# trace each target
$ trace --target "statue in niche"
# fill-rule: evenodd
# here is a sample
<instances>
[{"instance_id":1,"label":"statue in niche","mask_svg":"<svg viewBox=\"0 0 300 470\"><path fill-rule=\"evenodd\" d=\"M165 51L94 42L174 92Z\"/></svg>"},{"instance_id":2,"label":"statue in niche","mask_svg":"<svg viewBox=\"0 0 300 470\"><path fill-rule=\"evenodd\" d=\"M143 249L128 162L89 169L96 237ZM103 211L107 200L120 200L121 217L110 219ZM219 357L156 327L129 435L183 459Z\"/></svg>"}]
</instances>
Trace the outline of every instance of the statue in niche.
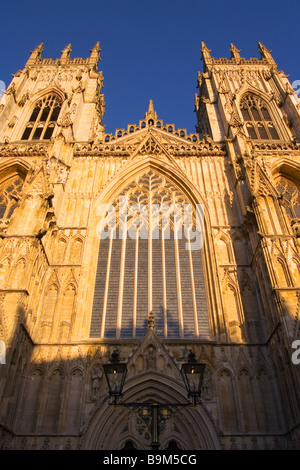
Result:
<instances>
[{"instance_id":1,"label":"statue in niche","mask_svg":"<svg viewBox=\"0 0 300 470\"><path fill-rule=\"evenodd\" d=\"M100 382L102 377L102 373L98 365L93 370L91 378L92 378L92 394L91 399L93 400L97 400L99 397L100 386Z\"/></svg>"},{"instance_id":2,"label":"statue in niche","mask_svg":"<svg viewBox=\"0 0 300 470\"><path fill-rule=\"evenodd\" d=\"M57 177L55 182L58 183L65 183L67 179L69 173L69 169L67 167L60 165L57 170Z\"/></svg>"},{"instance_id":3,"label":"statue in niche","mask_svg":"<svg viewBox=\"0 0 300 470\"><path fill-rule=\"evenodd\" d=\"M202 398L207 400L211 399L212 390L211 381L212 383L211 370L206 367L205 373L203 378L202 391Z\"/></svg>"},{"instance_id":4,"label":"statue in niche","mask_svg":"<svg viewBox=\"0 0 300 470\"><path fill-rule=\"evenodd\" d=\"M150 344L147 349L147 354L146 358L147 366L148 369L156 369L156 348L151 344Z\"/></svg>"}]
</instances>

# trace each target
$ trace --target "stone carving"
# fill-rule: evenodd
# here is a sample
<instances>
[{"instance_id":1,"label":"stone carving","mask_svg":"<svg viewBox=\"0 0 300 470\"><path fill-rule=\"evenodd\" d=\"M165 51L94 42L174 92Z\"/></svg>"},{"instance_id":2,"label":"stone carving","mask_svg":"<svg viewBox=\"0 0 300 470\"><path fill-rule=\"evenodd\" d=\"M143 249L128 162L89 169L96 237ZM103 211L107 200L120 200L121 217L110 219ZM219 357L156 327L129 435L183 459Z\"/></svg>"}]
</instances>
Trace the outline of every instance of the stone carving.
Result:
<instances>
[{"instance_id":1,"label":"stone carving","mask_svg":"<svg viewBox=\"0 0 300 470\"><path fill-rule=\"evenodd\" d=\"M8 126L9 128L13 128L14 127L16 123L18 118L16 117L18 116L13 116L13 118L9 121Z\"/></svg>"},{"instance_id":2,"label":"stone carving","mask_svg":"<svg viewBox=\"0 0 300 470\"><path fill-rule=\"evenodd\" d=\"M63 162L59 162L55 157L53 157L45 163L45 171L48 177L49 178L53 180L52 182L57 183L66 183L70 170L70 168L66 166Z\"/></svg>"},{"instance_id":3,"label":"stone carving","mask_svg":"<svg viewBox=\"0 0 300 470\"><path fill-rule=\"evenodd\" d=\"M273 92L275 91L271 90L270 93L271 100L274 100L279 108L280 107L282 106L282 101L280 95L279 96L278 92Z\"/></svg>"},{"instance_id":4,"label":"stone carving","mask_svg":"<svg viewBox=\"0 0 300 470\"><path fill-rule=\"evenodd\" d=\"M29 98L29 93L27 92L25 93L24 93L18 103L19 108L20 107L24 107L24 106L26 102Z\"/></svg>"},{"instance_id":5,"label":"stone carving","mask_svg":"<svg viewBox=\"0 0 300 470\"><path fill-rule=\"evenodd\" d=\"M70 171L66 166L60 165L59 164L57 171L57 177L55 182L58 183L65 183L68 177Z\"/></svg>"},{"instance_id":6,"label":"stone carving","mask_svg":"<svg viewBox=\"0 0 300 470\"><path fill-rule=\"evenodd\" d=\"M92 393L91 398L92 400L96 400L99 398L100 386L101 379L103 374L99 366L97 366L93 369L91 377L92 381Z\"/></svg>"},{"instance_id":7,"label":"stone carving","mask_svg":"<svg viewBox=\"0 0 300 470\"><path fill-rule=\"evenodd\" d=\"M202 391L202 398L205 400L210 400L212 397L212 375L210 369L207 367L206 367L203 380Z\"/></svg>"},{"instance_id":8,"label":"stone carving","mask_svg":"<svg viewBox=\"0 0 300 470\"><path fill-rule=\"evenodd\" d=\"M272 75L270 71L268 70L263 70L262 74L265 80L268 81L272 78Z\"/></svg>"},{"instance_id":9,"label":"stone carving","mask_svg":"<svg viewBox=\"0 0 300 470\"><path fill-rule=\"evenodd\" d=\"M73 93L75 94L79 94L84 92L85 90L85 89L82 82L80 81L78 85L75 89L72 89Z\"/></svg>"},{"instance_id":10,"label":"stone carving","mask_svg":"<svg viewBox=\"0 0 300 470\"><path fill-rule=\"evenodd\" d=\"M12 83L10 87L5 91L5 94L9 96L10 95L12 95L15 99L16 87L14 83Z\"/></svg>"},{"instance_id":11,"label":"stone carving","mask_svg":"<svg viewBox=\"0 0 300 470\"><path fill-rule=\"evenodd\" d=\"M32 81L36 81L38 77L39 73L38 70L33 70L30 75L30 77Z\"/></svg>"},{"instance_id":12,"label":"stone carving","mask_svg":"<svg viewBox=\"0 0 300 470\"><path fill-rule=\"evenodd\" d=\"M222 94L226 94L230 91L225 83L226 76L225 73L220 73L219 76L219 80L218 93Z\"/></svg>"},{"instance_id":13,"label":"stone carving","mask_svg":"<svg viewBox=\"0 0 300 470\"><path fill-rule=\"evenodd\" d=\"M39 77L39 81L53 82L54 80L58 82L69 81L73 80L74 71L72 70L61 71L59 72L49 69L51 70L46 70L41 72Z\"/></svg>"},{"instance_id":14,"label":"stone carving","mask_svg":"<svg viewBox=\"0 0 300 470\"><path fill-rule=\"evenodd\" d=\"M74 103L73 104L70 109L69 109L58 123L58 125L64 128L66 128L73 124L72 115L74 115L76 111L77 105L78 104Z\"/></svg>"},{"instance_id":15,"label":"stone carving","mask_svg":"<svg viewBox=\"0 0 300 470\"><path fill-rule=\"evenodd\" d=\"M156 348L153 346L155 345L150 344L147 349L146 357L146 361L147 369L156 369Z\"/></svg>"}]
</instances>

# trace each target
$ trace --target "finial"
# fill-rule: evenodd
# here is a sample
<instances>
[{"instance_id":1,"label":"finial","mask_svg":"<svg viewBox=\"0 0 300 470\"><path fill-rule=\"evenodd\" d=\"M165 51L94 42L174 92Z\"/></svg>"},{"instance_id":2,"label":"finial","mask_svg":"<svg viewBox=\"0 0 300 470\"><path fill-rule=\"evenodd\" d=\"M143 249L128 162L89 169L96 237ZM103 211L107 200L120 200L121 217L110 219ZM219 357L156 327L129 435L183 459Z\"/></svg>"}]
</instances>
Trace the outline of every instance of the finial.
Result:
<instances>
[{"instance_id":1,"label":"finial","mask_svg":"<svg viewBox=\"0 0 300 470\"><path fill-rule=\"evenodd\" d=\"M238 64L240 61L240 50L239 50L235 47L233 43L231 43L230 51L231 53L231 58L234 58Z\"/></svg>"},{"instance_id":2,"label":"finial","mask_svg":"<svg viewBox=\"0 0 300 470\"><path fill-rule=\"evenodd\" d=\"M149 100L148 115L151 113L152 114L154 114L154 109L153 100L151 100L153 99Z\"/></svg>"},{"instance_id":3,"label":"finial","mask_svg":"<svg viewBox=\"0 0 300 470\"><path fill-rule=\"evenodd\" d=\"M61 54L61 59L62 61L66 60L70 58L71 50L72 52L71 45L72 44L70 44L66 46L61 52L62 56Z\"/></svg>"},{"instance_id":4,"label":"finial","mask_svg":"<svg viewBox=\"0 0 300 470\"><path fill-rule=\"evenodd\" d=\"M32 55L35 55L36 57L40 57L43 51L44 47L44 43L40 43L33 51L30 51Z\"/></svg>"},{"instance_id":5,"label":"finial","mask_svg":"<svg viewBox=\"0 0 300 470\"><path fill-rule=\"evenodd\" d=\"M44 47L44 43L40 43L33 51L30 51L31 54L29 59L26 63L30 65L33 64L38 60L40 59L43 52Z\"/></svg>"},{"instance_id":6,"label":"finial","mask_svg":"<svg viewBox=\"0 0 300 470\"><path fill-rule=\"evenodd\" d=\"M153 312L150 312L148 318L148 326L149 330L152 330L153 332L154 328L154 317L152 313Z\"/></svg>"},{"instance_id":7,"label":"finial","mask_svg":"<svg viewBox=\"0 0 300 470\"><path fill-rule=\"evenodd\" d=\"M258 45L260 54L261 55L261 59L268 59L266 60L270 63L275 63L275 62L271 54L272 51L267 49L262 43L258 41Z\"/></svg>"},{"instance_id":8,"label":"finial","mask_svg":"<svg viewBox=\"0 0 300 470\"><path fill-rule=\"evenodd\" d=\"M204 50L209 51L207 52L211 52L211 50L209 50L204 42L202 40L201 45L201 51Z\"/></svg>"},{"instance_id":9,"label":"finial","mask_svg":"<svg viewBox=\"0 0 300 470\"><path fill-rule=\"evenodd\" d=\"M209 50L204 42L202 40L201 45L202 60L204 60L205 61L211 59L211 58L210 54L211 50Z\"/></svg>"},{"instance_id":10,"label":"finial","mask_svg":"<svg viewBox=\"0 0 300 470\"><path fill-rule=\"evenodd\" d=\"M145 114L144 119L147 119L148 121L148 122L152 120L154 124L155 119L156 121L157 119L157 114L154 110L153 100L151 98L149 101L148 111Z\"/></svg>"},{"instance_id":11,"label":"finial","mask_svg":"<svg viewBox=\"0 0 300 470\"><path fill-rule=\"evenodd\" d=\"M93 48L93 49L90 50L91 54L90 58L90 62L94 62L97 63L100 59L101 61L100 54L101 50L100 46L100 42L98 41Z\"/></svg>"}]
</instances>

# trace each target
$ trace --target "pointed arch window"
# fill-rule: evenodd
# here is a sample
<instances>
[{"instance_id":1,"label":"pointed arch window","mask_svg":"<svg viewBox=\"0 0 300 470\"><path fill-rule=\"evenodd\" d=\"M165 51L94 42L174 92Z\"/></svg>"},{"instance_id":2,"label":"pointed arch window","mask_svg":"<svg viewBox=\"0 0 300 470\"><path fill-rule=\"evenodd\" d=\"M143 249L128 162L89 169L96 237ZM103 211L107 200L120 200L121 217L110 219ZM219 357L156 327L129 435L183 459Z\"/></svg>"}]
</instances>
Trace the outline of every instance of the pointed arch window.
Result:
<instances>
[{"instance_id":1,"label":"pointed arch window","mask_svg":"<svg viewBox=\"0 0 300 470\"><path fill-rule=\"evenodd\" d=\"M290 220L296 219L300 219L300 191L299 186L284 176L280 176L276 182L276 188L282 198L282 202L288 216Z\"/></svg>"},{"instance_id":2,"label":"pointed arch window","mask_svg":"<svg viewBox=\"0 0 300 470\"><path fill-rule=\"evenodd\" d=\"M192 207L188 199L176 186L161 175L151 170L139 175L125 187L104 218L100 239L90 333L90 337L103 338L140 338L146 334L148 315L151 311L155 321L155 329L158 336L166 338L181 338L210 337L202 249L191 249L184 230L188 224L188 220L181 224L181 218L187 208ZM192 217L190 229L195 229L195 221Z\"/></svg>"},{"instance_id":3,"label":"pointed arch window","mask_svg":"<svg viewBox=\"0 0 300 470\"><path fill-rule=\"evenodd\" d=\"M241 112L250 138L256 140L279 140L279 136L271 117L267 106L265 102L259 97L251 94L246 94L242 99L240 105Z\"/></svg>"},{"instance_id":4,"label":"pointed arch window","mask_svg":"<svg viewBox=\"0 0 300 470\"><path fill-rule=\"evenodd\" d=\"M11 216L17 204L19 198L19 194L21 191L23 184L23 179L17 175L10 178L4 182L0 186L0 219L9 219Z\"/></svg>"},{"instance_id":5,"label":"pointed arch window","mask_svg":"<svg viewBox=\"0 0 300 470\"><path fill-rule=\"evenodd\" d=\"M62 104L62 100L57 95L53 93L42 98L36 103L22 136L21 140L48 140L52 137L60 112Z\"/></svg>"}]
</instances>

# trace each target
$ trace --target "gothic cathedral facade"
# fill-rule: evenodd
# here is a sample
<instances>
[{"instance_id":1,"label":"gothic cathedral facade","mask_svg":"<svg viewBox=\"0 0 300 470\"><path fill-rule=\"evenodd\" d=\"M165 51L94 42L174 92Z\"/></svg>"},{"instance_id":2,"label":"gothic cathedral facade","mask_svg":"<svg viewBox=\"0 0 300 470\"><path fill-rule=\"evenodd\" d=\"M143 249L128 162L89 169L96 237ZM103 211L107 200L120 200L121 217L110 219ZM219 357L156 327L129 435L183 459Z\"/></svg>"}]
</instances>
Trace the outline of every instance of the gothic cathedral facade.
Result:
<instances>
[{"instance_id":1,"label":"gothic cathedral facade","mask_svg":"<svg viewBox=\"0 0 300 470\"><path fill-rule=\"evenodd\" d=\"M43 43L32 52L23 70L16 72L0 103L0 337L3 354L0 366L0 449L8 449L150 449L151 436L146 422L128 408L110 406L103 368L115 351L128 368L122 400L129 402L186 402L187 396L179 369L191 350L205 366L201 405L181 408L164 422L159 435L161 449L300 449L300 366L294 346L300 338L300 102L285 73L279 70L269 50L258 42L260 58L244 59L233 44L230 58L215 59L202 42L203 71L197 77L199 91L195 95L196 132L191 134L159 119L151 99L143 119L111 134L106 133L103 118L105 107L102 72L98 70L100 47L97 42L87 59L71 58L71 46L66 46L58 60L42 58ZM180 214L190 214L188 234L178 222ZM198 246L191 246L199 235Z\"/></svg>"}]
</instances>

